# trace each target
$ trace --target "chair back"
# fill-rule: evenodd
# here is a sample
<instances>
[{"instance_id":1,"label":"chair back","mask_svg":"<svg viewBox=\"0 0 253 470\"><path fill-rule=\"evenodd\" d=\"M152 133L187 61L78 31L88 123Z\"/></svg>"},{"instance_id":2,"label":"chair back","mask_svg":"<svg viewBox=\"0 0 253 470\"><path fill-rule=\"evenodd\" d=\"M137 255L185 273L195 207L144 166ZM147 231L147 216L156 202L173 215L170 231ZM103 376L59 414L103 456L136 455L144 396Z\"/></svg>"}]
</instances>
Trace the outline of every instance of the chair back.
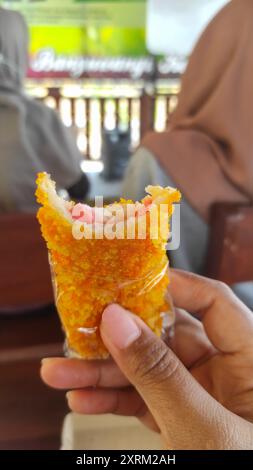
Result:
<instances>
[{"instance_id":1,"label":"chair back","mask_svg":"<svg viewBox=\"0 0 253 470\"><path fill-rule=\"evenodd\" d=\"M49 304L53 303L53 296L47 250L45 243L41 236L39 224L34 214L5 214L0 216L0 313L12 313L27 312L42 308Z\"/></svg>"},{"instance_id":2,"label":"chair back","mask_svg":"<svg viewBox=\"0 0 253 470\"><path fill-rule=\"evenodd\" d=\"M212 207L211 214L211 227L210 240L207 261L206 275L213 278L223 281L230 285L241 282L253 281L253 205L247 205L227 203L217 203Z\"/></svg>"}]
</instances>

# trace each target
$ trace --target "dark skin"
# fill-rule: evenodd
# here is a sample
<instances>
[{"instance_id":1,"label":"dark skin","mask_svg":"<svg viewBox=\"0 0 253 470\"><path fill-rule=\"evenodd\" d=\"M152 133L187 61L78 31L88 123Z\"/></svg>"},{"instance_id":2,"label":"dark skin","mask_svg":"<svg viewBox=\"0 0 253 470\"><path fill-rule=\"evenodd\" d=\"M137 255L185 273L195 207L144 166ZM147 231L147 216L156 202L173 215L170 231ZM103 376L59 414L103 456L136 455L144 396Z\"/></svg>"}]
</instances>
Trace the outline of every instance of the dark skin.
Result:
<instances>
[{"instance_id":1,"label":"dark skin","mask_svg":"<svg viewBox=\"0 0 253 470\"><path fill-rule=\"evenodd\" d=\"M113 359L106 361L90 361L57 358L45 360L41 373L44 381L52 387L69 389L68 398L69 405L72 410L83 414L105 413L112 412L118 414L136 416L148 426L160 432L165 447L177 449L245 449L253 447L253 314L233 294L230 289L221 283L180 271L172 270L171 294L177 310L174 334L166 343L157 338L140 319L114 305L107 307L104 313L100 328L102 337ZM126 322L121 329L120 323L124 314L127 321L134 322L139 332L137 336L131 335L129 343L124 332L129 331ZM185 310L195 315L198 319L191 316Z\"/></svg>"}]
</instances>

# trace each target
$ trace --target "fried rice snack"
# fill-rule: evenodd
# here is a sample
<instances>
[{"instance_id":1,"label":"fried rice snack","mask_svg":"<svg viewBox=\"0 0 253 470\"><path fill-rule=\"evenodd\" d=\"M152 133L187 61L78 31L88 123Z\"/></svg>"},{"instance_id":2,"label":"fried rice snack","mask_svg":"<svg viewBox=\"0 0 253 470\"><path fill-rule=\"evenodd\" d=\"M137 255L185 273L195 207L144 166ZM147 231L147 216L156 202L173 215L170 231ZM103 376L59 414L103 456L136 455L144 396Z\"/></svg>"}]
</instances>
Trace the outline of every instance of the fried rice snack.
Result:
<instances>
[{"instance_id":1,"label":"fried rice snack","mask_svg":"<svg viewBox=\"0 0 253 470\"><path fill-rule=\"evenodd\" d=\"M55 297L56 306L65 332L68 350L74 356L87 359L101 359L109 356L100 336L99 327L103 311L110 303L117 303L139 316L157 335L161 335L164 314L171 309L165 298L169 281L168 272L168 259L166 253L166 245L169 234L169 219L173 211L173 204L180 201L180 192L170 187L148 186L146 190L148 194L140 203L123 200L99 209L63 200L56 193L55 184L47 173L39 173L36 194L40 207L38 217L43 235L48 247Z\"/></svg>"}]
</instances>

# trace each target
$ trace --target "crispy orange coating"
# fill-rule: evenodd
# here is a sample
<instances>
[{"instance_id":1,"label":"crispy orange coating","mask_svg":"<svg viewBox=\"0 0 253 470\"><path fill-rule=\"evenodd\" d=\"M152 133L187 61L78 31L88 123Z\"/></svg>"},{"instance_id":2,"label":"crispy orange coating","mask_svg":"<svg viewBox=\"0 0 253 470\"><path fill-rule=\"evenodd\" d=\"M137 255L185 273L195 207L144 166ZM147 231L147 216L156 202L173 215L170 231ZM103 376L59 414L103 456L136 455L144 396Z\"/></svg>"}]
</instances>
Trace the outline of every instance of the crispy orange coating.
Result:
<instances>
[{"instance_id":1,"label":"crispy orange coating","mask_svg":"<svg viewBox=\"0 0 253 470\"><path fill-rule=\"evenodd\" d=\"M150 234L150 223L146 224L146 239L83 239L78 240L73 237L72 230L72 221L53 203L48 192L48 183L52 183L47 173L39 173L37 181L38 188L36 192L37 200L42 206L38 212L38 218L41 225L42 233L49 250L54 281L56 304L66 335L68 346L77 356L88 359L103 358L109 356L99 334L99 326L104 308L111 303L118 303L141 317L157 335L161 335L162 325L162 313L168 311L169 307L165 300L165 295L169 280L167 272L168 262L165 247L169 230L169 221L166 215L166 233L159 233L158 239L152 240ZM160 197L161 203L169 205L169 215L172 215L172 203L180 201L180 193L170 188L151 187L153 200ZM129 201L120 200L122 206L126 205Z\"/></svg>"}]
</instances>

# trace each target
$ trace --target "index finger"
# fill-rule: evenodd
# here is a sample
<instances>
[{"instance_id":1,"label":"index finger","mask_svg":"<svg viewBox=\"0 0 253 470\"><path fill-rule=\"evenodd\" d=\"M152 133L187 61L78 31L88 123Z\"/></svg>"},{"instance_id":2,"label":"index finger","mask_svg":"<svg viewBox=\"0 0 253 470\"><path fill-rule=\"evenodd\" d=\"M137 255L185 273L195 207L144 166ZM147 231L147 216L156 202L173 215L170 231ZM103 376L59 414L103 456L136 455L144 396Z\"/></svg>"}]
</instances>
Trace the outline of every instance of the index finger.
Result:
<instances>
[{"instance_id":1,"label":"index finger","mask_svg":"<svg viewBox=\"0 0 253 470\"><path fill-rule=\"evenodd\" d=\"M61 358L47 358L42 360L41 376L44 382L51 387L59 389L71 389L93 387L122 387L129 386L129 383L112 359L96 361L87 361L79 359Z\"/></svg>"},{"instance_id":2,"label":"index finger","mask_svg":"<svg viewBox=\"0 0 253 470\"><path fill-rule=\"evenodd\" d=\"M224 284L201 276L179 270L172 270L170 290L175 306L186 310L195 314L201 319L207 335L213 345L219 350L226 353L237 352L250 346L253 347L253 319L252 312L235 296L230 288Z\"/></svg>"}]
</instances>

